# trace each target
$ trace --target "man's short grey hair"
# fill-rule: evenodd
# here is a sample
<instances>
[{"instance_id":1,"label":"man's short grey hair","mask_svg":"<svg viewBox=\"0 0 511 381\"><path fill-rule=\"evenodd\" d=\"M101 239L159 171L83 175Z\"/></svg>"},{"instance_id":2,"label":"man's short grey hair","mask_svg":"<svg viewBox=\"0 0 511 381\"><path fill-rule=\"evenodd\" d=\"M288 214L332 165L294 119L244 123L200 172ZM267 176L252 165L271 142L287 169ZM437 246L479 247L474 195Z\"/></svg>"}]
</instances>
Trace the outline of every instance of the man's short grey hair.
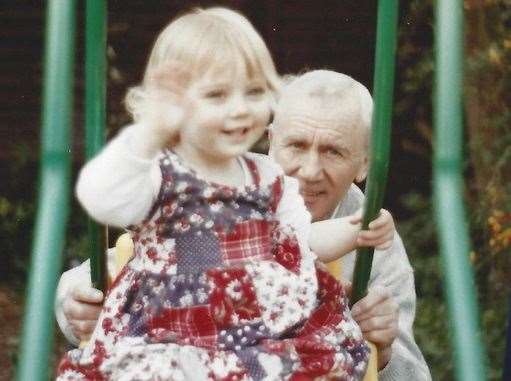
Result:
<instances>
[{"instance_id":1,"label":"man's short grey hair","mask_svg":"<svg viewBox=\"0 0 511 381\"><path fill-rule=\"evenodd\" d=\"M283 77L283 83L276 111L276 116L280 112L286 110L286 103L295 99L302 98L318 99L322 104L335 106L337 104L341 104L347 99L359 101L359 117L363 127L368 134L371 127L371 123L373 108L373 100L367 88L359 82L347 75L333 71L327 70L313 70L301 75L295 76L287 76Z\"/></svg>"}]
</instances>

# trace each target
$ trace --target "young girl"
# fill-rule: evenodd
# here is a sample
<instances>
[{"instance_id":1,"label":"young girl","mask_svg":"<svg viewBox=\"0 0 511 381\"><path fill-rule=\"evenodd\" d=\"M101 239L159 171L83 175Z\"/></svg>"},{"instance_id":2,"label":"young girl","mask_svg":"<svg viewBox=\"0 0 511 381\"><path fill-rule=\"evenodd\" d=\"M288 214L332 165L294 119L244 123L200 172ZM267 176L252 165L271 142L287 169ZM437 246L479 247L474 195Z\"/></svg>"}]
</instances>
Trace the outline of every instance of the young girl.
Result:
<instances>
[{"instance_id":1,"label":"young girl","mask_svg":"<svg viewBox=\"0 0 511 381\"><path fill-rule=\"evenodd\" d=\"M283 176L282 170L266 156L248 153L248 149L260 138L269 120L279 81L267 47L249 22L239 14L223 8L197 9L176 19L158 37L148 62L143 84L128 93L127 103L137 123L126 128L93 160L82 169L77 187L77 196L84 207L97 221L129 228L135 245L135 255L113 282L94 333L86 346L68 353L59 366L59 380L105 379L126 380L307 380L317 378L347 380L358 379L365 373L368 351L359 329L351 318L342 286L325 271L315 267L315 256L309 248L310 217L298 192L297 181ZM319 255L340 256L355 247L359 227L347 220L338 220L338 237L328 237L329 245L318 245Z\"/></svg>"}]
</instances>

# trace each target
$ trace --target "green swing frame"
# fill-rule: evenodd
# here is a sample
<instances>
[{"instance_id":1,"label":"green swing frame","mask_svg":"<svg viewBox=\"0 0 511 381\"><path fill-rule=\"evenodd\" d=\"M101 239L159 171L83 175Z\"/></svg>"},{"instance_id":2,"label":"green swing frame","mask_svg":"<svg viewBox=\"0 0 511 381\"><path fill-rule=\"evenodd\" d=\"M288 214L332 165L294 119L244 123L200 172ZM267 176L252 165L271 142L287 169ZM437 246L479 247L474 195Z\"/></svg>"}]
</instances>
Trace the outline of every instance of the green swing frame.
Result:
<instances>
[{"instance_id":1,"label":"green swing frame","mask_svg":"<svg viewBox=\"0 0 511 381\"><path fill-rule=\"evenodd\" d=\"M70 127L72 123L74 53L76 0L47 0L43 102L42 109L42 143L38 208L33 246L19 361L16 376L17 380L48 380L49 355L53 347L53 309L56 284L61 265L69 206L70 184ZM473 274L468 262L469 243L462 202L461 150L462 142L462 116L461 105L463 41L462 36L463 5L461 0L437 0L436 57L437 61L435 111L434 194L442 257L446 274L446 291L455 349L457 380L481 380L485 378L485 352L478 333L478 312L473 283ZM390 146L390 129L392 112L398 5L398 0L379 0L374 85L375 106L371 144L370 172L367 179L363 223L365 228L381 208L387 177ZM86 0L86 158L93 157L104 143L106 78L106 0ZM105 289L106 270L100 226L89 222L92 281L95 287ZM355 273L353 302L366 295L371 268L373 251L364 247L358 253Z\"/></svg>"}]
</instances>

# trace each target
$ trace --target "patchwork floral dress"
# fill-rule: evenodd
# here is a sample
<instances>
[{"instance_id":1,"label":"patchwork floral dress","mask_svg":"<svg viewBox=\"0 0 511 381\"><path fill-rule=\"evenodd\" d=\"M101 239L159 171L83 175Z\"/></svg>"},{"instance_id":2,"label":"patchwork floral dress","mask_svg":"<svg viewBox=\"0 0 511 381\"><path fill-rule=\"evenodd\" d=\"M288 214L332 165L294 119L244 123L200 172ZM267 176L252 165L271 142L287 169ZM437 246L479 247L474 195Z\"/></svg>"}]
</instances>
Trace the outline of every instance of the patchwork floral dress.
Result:
<instances>
[{"instance_id":1,"label":"patchwork floral dress","mask_svg":"<svg viewBox=\"0 0 511 381\"><path fill-rule=\"evenodd\" d=\"M285 221L281 203L291 180L279 174L263 185L255 161L247 157L243 158L253 177L252 185L241 188L227 187L205 181L182 163L180 157L167 150L160 158L162 181L159 195L147 219L139 225L130 227L135 245L135 255L113 282L93 336L85 348L72 350L62 359L58 371L58 380L313 380L357 380L364 374L368 357L368 349L357 326L351 318L342 286L323 269L315 265L314 256L297 235L293 221ZM304 208L302 201L290 208Z\"/></svg>"}]
</instances>

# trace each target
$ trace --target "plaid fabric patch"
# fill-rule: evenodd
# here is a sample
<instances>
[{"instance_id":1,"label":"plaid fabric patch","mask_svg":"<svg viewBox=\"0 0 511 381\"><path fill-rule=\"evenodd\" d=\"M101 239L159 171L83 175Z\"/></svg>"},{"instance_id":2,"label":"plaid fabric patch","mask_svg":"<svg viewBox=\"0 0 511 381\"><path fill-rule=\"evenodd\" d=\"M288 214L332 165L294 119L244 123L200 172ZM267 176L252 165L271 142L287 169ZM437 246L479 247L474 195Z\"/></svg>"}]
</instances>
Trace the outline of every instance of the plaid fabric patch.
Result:
<instances>
[{"instance_id":1,"label":"plaid fabric patch","mask_svg":"<svg viewBox=\"0 0 511 381\"><path fill-rule=\"evenodd\" d=\"M262 220L249 220L235 225L234 229L229 233L219 232L218 237L220 244L220 249L225 265L230 266L242 265L247 259L256 260L266 260L271 258L271 240L270 233L271 227L269 222Z\"/></svg>"},{"instance_id":2,"label":"plaid fabric patch","mask_svg":"<svg viewBox=\"0 0 511 381\"><path fill-rule=\"evenodd\" d=\"M163 337L174 338L176 342L210 348L216 346L217 332L216 325L212 318L207 305L184 308L173 308L165 309L157 316L151 319L148 325L149 331L151 336L161 338Z\"/></svg>"}]
</instances>

